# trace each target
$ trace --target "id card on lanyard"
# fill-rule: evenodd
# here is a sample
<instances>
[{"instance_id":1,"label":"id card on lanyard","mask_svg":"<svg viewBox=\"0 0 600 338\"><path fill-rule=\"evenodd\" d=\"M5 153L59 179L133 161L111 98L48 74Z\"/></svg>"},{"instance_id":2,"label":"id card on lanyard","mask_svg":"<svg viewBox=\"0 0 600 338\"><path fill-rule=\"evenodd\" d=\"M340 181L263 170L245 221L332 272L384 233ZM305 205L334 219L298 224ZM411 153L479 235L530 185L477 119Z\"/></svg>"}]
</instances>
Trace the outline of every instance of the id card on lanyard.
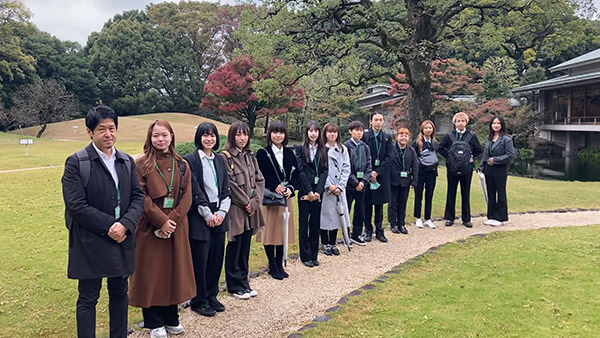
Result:
<instances>
[{"instance_id":1,"label":"id card on lanyard","mask_svg":"<svg viewBox=\"0 0 600 338\"><path fill-rule=\"evenodd\" d=\"M168 184L166 179L156 162L155 160L154 164L157 171L167 185L168 191L168 196L164 198L163 203L163 208L168 209L173 208L174 204L174 199L172 196L173 181L175 165L175 160L173 157L172 162L172 166L170 184Z\"/></svg>"}]
</instances>

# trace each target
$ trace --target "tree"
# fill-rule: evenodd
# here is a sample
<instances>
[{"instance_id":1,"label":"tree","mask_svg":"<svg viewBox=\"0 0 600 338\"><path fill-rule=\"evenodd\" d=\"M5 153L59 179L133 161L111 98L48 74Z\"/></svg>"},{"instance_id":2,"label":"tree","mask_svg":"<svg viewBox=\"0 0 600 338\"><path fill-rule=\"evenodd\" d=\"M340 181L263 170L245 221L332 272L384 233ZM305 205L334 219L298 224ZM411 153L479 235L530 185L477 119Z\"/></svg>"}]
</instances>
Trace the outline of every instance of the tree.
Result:
<instances>
[{"instance_id":1,"label":"tree","mask_svg":"<svg viewBox=\"0 0 600 338\"><path fill-rule=\"evenodd\" d=\"M289 74L295 73L277 59L265 64L256 63L250 56L241 55L225 65L217 69L214 73L210 75L204 89L206 96L201 102L201 106L219 113L231 118L247 121L252 137L257 119L264 116L277 116L288 112L302 109L305 103L304 92L302 88L286 81Z\"/></svg>"},{"instance_id":2,"label":"tree","mask_svg":"<svg viewBox=\"0 0 600 338\"><path fill-rule=\"evenodd\" d=\"M38 124L41 128L37 135L37 139L41 137L47 127L48 123L57 122L67 120L78 114L76 101L74 95L66 90L63 84L53 79L44 79L32 85L20 87L16 94L15 103L9 112L15 122L25 126Z\"/></svg>"},{"instance_id":3,"label":"tree","mask_svg":"<svg viewBox=\"0 0 600 338\"><path fill-rule=\"evenodd\" d=\"M483 94L487 99L493 99L507 97L510 93L510 89L515 87L518 83L517 68L515 61L508 57L504 56L502 57L492 57L485 61L483 69L484 67L485 74L483 78L483 85L484 89Z\"/></svg>"}]
</instances>

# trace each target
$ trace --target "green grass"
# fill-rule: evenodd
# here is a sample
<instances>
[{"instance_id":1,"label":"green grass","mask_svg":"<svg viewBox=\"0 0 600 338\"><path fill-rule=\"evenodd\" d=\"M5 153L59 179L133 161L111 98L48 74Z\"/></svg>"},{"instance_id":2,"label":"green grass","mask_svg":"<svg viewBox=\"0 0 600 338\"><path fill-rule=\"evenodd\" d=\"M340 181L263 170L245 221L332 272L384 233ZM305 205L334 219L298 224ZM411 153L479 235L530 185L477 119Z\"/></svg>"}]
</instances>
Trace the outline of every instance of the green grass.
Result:
<instances>
[{"instance_id":1,"label":"green grass","mask_svg":"<svg viewBox=\"0 0 600 338\"><path fill-rule=\"evenodd\" d=\"M600 261L600 225L595 226L559 228L491 234L484 238L472 238L464 243L449 244L405 267L374 289L352 298L342 309L334 313L331 320L305 332L304 337L514 337L600 337L600 320L598 313L600 298L597 288L600 272L598 265Z\"/></svg>"}]
</instances>

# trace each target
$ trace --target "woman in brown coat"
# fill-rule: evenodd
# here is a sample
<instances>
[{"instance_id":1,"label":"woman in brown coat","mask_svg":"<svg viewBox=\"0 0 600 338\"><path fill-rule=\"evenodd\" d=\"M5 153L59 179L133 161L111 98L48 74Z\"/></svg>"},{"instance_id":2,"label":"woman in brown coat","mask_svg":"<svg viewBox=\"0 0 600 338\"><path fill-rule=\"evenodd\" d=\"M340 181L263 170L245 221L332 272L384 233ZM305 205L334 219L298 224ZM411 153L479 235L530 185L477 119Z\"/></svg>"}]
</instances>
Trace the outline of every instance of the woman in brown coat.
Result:
<instances>
[{"instance_id":1,"label":"woman in brown coat","mask_svg":"<svg viewBox=\"0 0 600 338\"><path fill-rule=\"evenodd\" d=\"M186 161L175 152L174 146L175 142L173 130L166 120L155 120L149 127L143 155L136 161L136 169L140 184L145 193L144 212L136 228L135 271L130 280L129 304L141 308L144 320L144 326L150 329L150 337L166 337L167 333L174 334L182 333L184 329L178 318L177 305L194 297L196 293L192 262L188 237L188 226L187 213L191 203L191 172Z\"/></svg>"},{"instance_id":2,"label":"woman in brown coat","mask_svg":"<svg viewBox=\"0 0 600 338\"><path fill-rule=\"evenodd\" d=\"M260 231L265 224L261 208L261 203L264 192L264 178L258 167L257 161L249 146L249 127L241 121L235 121L229 129L227 141L223 155L228 164L228 176L231 192L232 202L229 212L229 224L228 241L225 258L225 273L228 292L238 299L246 299L256 296L257 292L250 288L248 277L248 264L252 235Z\"/></svg>"}]
</instances>

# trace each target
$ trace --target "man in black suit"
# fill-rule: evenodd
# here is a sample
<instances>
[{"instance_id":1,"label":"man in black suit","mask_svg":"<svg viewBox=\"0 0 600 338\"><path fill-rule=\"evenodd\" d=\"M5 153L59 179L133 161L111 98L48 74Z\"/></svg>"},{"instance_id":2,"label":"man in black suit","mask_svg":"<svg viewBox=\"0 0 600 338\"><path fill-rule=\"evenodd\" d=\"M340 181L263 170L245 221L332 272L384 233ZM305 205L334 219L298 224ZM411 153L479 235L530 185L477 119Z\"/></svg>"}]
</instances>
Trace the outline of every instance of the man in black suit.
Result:
<instances>
[{"instance_id":1,"label":"man in black suit","mask_svg":"<svg viewBox=\"0 0 600 338\"><path fill-rule=\"evenodd\" d=\"M86 130L92 140L90 145L67 158L62 179L63 196L66 207L66 220L69 236L68 278L79 280L78 288L79 294L77 305L77 337L95 337L96 307L103 278L107 278L109 298L110 338L127 336L128 278L134 271L134 240L135 226L143 212L144 193L139 184L133 159L128 155L115 149L114 145L118 126L118 117L112 108L100 105L89 111L85 119Z\"/></svg>"}]
</instances>

